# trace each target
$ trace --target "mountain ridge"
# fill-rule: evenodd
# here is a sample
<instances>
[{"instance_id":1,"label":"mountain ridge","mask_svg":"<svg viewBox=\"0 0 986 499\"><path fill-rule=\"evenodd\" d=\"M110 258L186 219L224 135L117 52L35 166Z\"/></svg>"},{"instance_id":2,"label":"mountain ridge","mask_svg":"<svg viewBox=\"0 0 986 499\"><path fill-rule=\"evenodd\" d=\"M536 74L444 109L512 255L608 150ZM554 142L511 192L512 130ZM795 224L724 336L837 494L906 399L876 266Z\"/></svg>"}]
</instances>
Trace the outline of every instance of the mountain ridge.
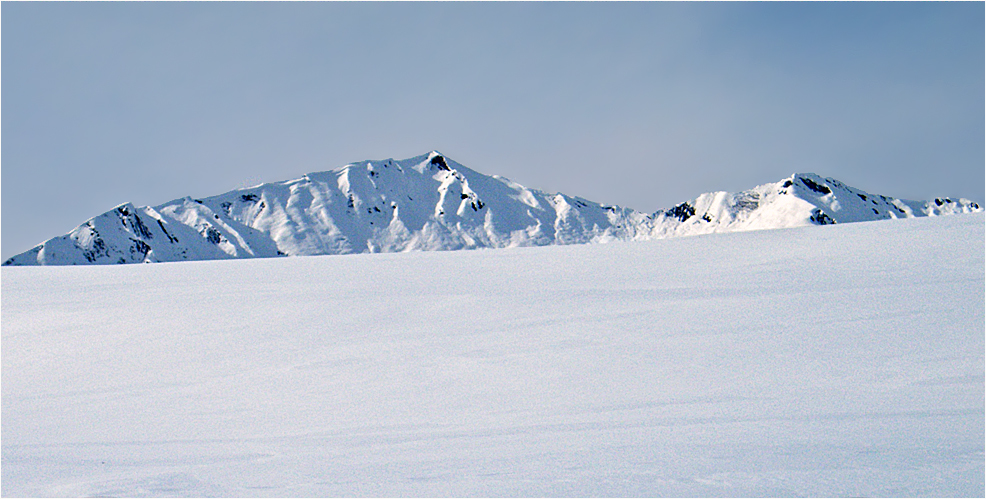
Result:
<instances>
[{"instance_id":1,"label":"mountain ridge","mask_svg":"<svg viewBox=\"0 0 986 499\"><path fill-rule=\"evenodd\" d=\"M833 179L806 172L737 193L711 192L650 215L620 206L602 205L577 196L533 190L503 177L480 174L434 151L404 160L363 161L285 181L266 183L200 199L182 197L156 206L137 207L127 202L91 219L64 235L54 237L5 261L2 265L50 265L115 264L334 254L473 249L539 245L601 243L620 240L641 240L747 230L757 230L982 211L978 204L964 199L939 198L929 201L911 201L867 193Z\"/></svg>"}]
</instances>

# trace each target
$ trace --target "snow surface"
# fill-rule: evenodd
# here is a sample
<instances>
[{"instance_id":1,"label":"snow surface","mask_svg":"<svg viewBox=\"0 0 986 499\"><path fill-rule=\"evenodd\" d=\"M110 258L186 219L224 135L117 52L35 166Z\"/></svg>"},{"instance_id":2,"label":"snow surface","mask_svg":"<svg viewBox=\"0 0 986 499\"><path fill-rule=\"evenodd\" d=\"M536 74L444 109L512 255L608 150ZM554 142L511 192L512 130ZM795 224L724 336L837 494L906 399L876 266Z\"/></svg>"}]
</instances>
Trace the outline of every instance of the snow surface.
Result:
<instances>
[{"instance_id":1,"label":"snow surface","mask_svg":"<svg viewBox=\"0 0 986 499\"><path fill-rule=\"evenodd\" d=\"M984 214L975 214L621 243L457 252L428 252L86 267L6 267L2 269L2 492L4 496L597 496L984 496Z\"/></svg>"},{"instance_id":2,"label":"snow surface","mask_svg":"<svg viewBox=\"0 0 986 499\"><path fill-rule=\"evenodd\" d=\"M649 214L615 206L604 206L581 198L532 190L502 177L482 175L434 151L428 154L404 160L362 161L332 171L307 174L300 179L260 185L202 199L181 198L155 207L136 207L128 202L86 222L67 234L53 238L5 261L4 265L73 265L141 263L309 255L467 249L576 244L650 239L745 230L768 229L981 211L979 205L966 199L940 199L918 202L873 195L814 174L799 174L740 193L713 192L668 209Z\"/></svg>"}]
</instances>

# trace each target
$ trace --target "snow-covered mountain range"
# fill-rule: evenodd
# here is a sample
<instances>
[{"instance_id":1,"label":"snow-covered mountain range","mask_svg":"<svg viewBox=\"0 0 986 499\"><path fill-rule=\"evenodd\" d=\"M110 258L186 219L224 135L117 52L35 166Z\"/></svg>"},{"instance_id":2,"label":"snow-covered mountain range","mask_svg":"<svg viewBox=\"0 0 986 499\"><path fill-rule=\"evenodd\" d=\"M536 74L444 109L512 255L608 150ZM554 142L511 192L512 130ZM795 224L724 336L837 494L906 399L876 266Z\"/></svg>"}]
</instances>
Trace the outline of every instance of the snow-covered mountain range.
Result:
<instances>
[{"instance_id":1,"label":"snow-covered mountain range","mask_svg":"<svg viewBox=\"0 0 986 499\"><path fill-rule=\"evenodd\" d=\"M605 206L581 198L532 190L502 177L480 174L434 151L428 154L404 160L363 161L330 171L309 174L295 180L263 184L202 199L182 198L152 207L136 207L128 202L89 220L66 235L55 237L6 261L2 265L49 265L112 264L423 250L447 250L639 240L734 231L768 229L938 215L982 211L976 202L941 198L930 201L910 201L866 193L838 181L813 174L799 174L738 193L712 192L651 215L616 206Z\"/></svg>"}]
</instances>

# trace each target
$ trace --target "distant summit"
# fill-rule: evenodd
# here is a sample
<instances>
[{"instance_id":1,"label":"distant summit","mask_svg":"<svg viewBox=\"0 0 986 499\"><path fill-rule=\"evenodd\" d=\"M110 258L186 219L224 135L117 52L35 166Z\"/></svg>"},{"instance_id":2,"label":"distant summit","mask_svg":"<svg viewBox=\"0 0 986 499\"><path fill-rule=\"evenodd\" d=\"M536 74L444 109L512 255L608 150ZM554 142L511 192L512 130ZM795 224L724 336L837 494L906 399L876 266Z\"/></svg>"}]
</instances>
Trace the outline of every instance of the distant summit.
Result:
<instances>
[{"instance_id":1,"label":"distant summit","mask_svg":"<svg viewBox=\"0 0 986 499\"><path fill-rule=\"evenodd\" d=\"M713 233L867 221L982 211L975 202L945 198L928 201L909 201L866 193L833 179L805 173L738 193L713 192L651 215L562 194L550 194L528 188L504 178L477 173L433 150L428 154L404 160L363 161L326 172L312 173L295 180L264 184L202 199L182 198L153 207L136 207L128 202L89 220L66 235L53 238L6 261L2 265L68 265L140 263L286 256L513 247L651 239Z\"/></svg>"}]
</instances>

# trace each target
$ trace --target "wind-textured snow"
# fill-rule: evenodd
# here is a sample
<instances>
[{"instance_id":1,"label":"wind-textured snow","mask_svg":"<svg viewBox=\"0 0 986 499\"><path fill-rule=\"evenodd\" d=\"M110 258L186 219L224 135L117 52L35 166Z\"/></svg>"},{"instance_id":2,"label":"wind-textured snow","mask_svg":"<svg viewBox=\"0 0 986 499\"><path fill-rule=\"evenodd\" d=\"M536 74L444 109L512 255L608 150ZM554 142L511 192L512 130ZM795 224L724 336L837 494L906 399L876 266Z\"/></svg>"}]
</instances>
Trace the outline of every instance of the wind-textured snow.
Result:
<instances>
[{"instance_id":1,"label":"wind-textured snow","mask_svg":"<svg viewBox=\"0 0 986 499\"><path fill-rule=\"evenodd\" d=\"M984 496L984 214L975 214L622 243L458 252L423 252L114 266L2 268L2 492L4 496L969 496Z\"/></svg>"},{"instance_id":2,"label":"wind-textured snow","mask_svg":"<svg viewBox=\"0 0 986 499\"><path fill-rule=\"evenodd\" d=\"M56 237L7 260L4 265L65 265L134 263L309 255L516 247L638 240L742 230L767 229L980 211L978 204L967 200L938 199L925 202L908 201L865 193L836 180L803 173L740 193L715 192L650 215L615 206L604 206L581 198L532 190L502 177L482 175L434 151L428 154L404 160L366 161L284 182L264 184L203 199L182 198L154 207L135 207L129 202L86 222L66 235Z\"/></svg>"}]
</instances>

